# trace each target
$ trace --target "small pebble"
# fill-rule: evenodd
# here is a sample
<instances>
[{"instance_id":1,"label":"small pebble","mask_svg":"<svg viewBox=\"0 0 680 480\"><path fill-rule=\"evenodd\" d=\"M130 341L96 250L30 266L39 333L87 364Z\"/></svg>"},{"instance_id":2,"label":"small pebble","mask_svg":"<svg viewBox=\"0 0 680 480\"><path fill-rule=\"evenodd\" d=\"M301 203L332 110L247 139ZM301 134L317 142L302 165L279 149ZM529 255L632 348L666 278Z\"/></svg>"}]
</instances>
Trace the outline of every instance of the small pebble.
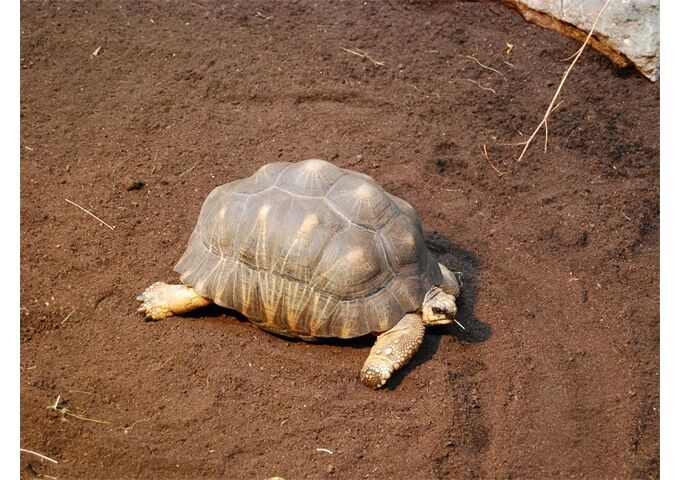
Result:
<instances>
[{"instance_id":1,"label":"small pebble","mask_svg":"<svg viewBox=\"0 0 680 480\"><path fill-rule=\"evenodd\" d=\"M134 178L127 176L123 181L123 186L127 191L136 190L142 189L145 185L144 181L133 179Z\"/></svg>"}]
</instances>

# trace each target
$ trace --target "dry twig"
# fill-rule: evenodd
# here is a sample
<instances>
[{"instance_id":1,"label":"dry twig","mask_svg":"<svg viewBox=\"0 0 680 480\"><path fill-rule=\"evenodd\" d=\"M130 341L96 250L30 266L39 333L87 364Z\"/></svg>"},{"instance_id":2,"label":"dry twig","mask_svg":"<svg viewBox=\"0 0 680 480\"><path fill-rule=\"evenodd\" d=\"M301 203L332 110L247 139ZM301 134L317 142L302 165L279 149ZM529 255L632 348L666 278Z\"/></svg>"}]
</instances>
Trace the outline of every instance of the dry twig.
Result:
<instances>
[{"instance_id":1,"label":"dry twig","mask_svg":"<svg viewBox=\"0 0 680 480\"><path fill-rule=\"evenodd\" d=\"M508 80L507 79L504 74L496 69L493 68L483 64L476 58L475 57L470 55L467 55L464 57L474 60L477 64L483 68L491 71L496 73L502 77L506 82ZM508 53L509 55L509 50Z\"/></svg>"},{"instance_id":2,"label":"dry twig","mask_svg":"<svg viewBox=\"0 0 680 480\"><path fill-rule=\"evenodd\" d=\"M500 177L502 177L505 173L506 172L501 172L493 163L490 159L486 148L486 144L482 145L482 153L484 157L489 163L493 169L498 175Z\"/></svg>"},{"instance_id":3,"label":"dry twig","mask_svg":"<svg viewBox=\"0 0 680 480\"><path fill-rule=\"evenodd\" d=\"M128 434L129 432L137 423L150 420L148 418L144 418L144 419L137 420L132 423L131 425L127 425L123 427L119 427L120 429L124 431L125 434Z\"/></svg>"},{"instance_id":4,"label":"dry twig","mask_svg":"<svg viewBox=\"0 0 680 480\"><path fill-rule=\"evenodd\" d=\"M120 164L115 166L113 170L112 169L111 178L112 183L115 187L116 182L115 177L115 173L118 168L122 165L122 163Z\"/></svg>"},{"instance_id":5,"label":"dry twig","mask_svg":"<svg viewBox=\"0 0 680 480\"><path fill-rule=\"evenodd\" d=\"M490 91L495 95L498 96L497 92L493 89L489 87L485 87L483 86L478 82L474 80L470 79L464 79L475 84L482 89Z\"/></svg>"},{"instance_id":6,"label":"dry twig","mask_svg":"<svg viewBox=\"0 0 680 480\"><path fill-rule=\"evenodd\" d=\"M75 309L69 313L62 321L61 324L63 325L71 316L76 310Z\"/></svg>"},{"instance_id":7,"label":"dry twig","mask_svg":"<svg viewBox=\"0 0 680 480\"><path fill-rule=\"evenodd\" d=\"M375 65L382 66L384 66L384 62L380 62L375 60L371 57L365 52L359 49L358 48L353 50L342 47L341 48L341 49L349 53L365 58L370 61Z\"/></svg>"},{"instance_id":8,"label":"dry twig","mask_svg":"<svg viewBox=\"0 0 680 480\"><path fill-rule=\"evenodd\" d=\"M59 413L64 419L67 415L81 420L104 424L111 424L107 421L89 418L75 414L71 411L70 407L67 402L62 402L59 394L54 404L47 407L49 410L53 410Z\"/></svg>"},{"instance_id":9,"label":"dry twig","mask_svg":"<svg viewBox=\"0 0 680 480\"><path fill-rule=\"evenodd\" d=\"M417 91L422 93L426 95L425 96L429 98L430 95L433 95L437 97L437 98L441 98L439 93L435 92L431 92L429 93L421 89L415 85L406 83L408 84L407 85L411 87Z\"/></svg>"},{"instance_id":10,"label":"dry twig","mask_svg":"<svg viewBox=\"0 0 680 480\"><path fill-rule=\"evenodd\" d=\"M68 199L65 199L65 201L77 207L96 219L97 220L104 225L110 229L114 231L115 227L108 224L92 213L81 206L72 201Z\"/></svg>"},{"instance_id":11,"label":"dry twig","mask_svg":"<svg viewBox=\"0 0 680 480\"><path fill-rule=\"evenodd\" d=\"M20 451L25 453L29 453L37 456L41 458L42 459L47 460L56 464L58 464L58 461L39 453L31 450L20 448Z\"/></svg>"},{"instance_id":12,"label":"dry twig","mask_svg":"<svg viewBox=\"0 0 680 480\"><path fill-rule=\"evenodd\" d=\"M573 60L565 72L555 93L542 119L530 137L526 142L523 142L524 147L520 155L517 159L518 162L521 161L529 146L540 129L545 125L546 131L546 138L547 136L547 120L549 116L556 107L555 103L568 76L576 63L587 46L599 19L601 15L611 0L606 0L595 19L593 24L584 42L575 55ZM547 147L547 137L546 139L546 149Z\"/></svg>"},{"instance_id":13,"label":"dry twig","mask_svg":"<svg viewBox=\"0 0 680 480\"><path fill-rule=\"evenodd\" d=\"M189 173L195 169L197 165L197 161L194 165L187 170L183 172L178 175L180 177L185 175Z\"/></svg>"}]
</instances>

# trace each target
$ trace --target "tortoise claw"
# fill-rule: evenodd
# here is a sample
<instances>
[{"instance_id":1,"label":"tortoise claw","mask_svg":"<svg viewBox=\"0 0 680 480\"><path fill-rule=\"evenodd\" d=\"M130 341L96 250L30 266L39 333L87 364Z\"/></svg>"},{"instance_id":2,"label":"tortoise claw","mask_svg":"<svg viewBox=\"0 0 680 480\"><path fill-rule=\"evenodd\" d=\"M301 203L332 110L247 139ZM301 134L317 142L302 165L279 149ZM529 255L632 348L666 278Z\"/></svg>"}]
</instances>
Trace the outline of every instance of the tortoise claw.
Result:
<instances>
[{"instance_id":1,"label":"tortoise claw","mask_svg":"<svg viewBox=\"0 0 680 480\"><path fill-rule=\"evenodd\" d=\"M136 297L138 301L143 302L137 311L145 316L146 320L160 320L177 314L181 314L210 304L211 300L201 296L191 288L185 285L171 285L161 282L156 282L148 287L142 294Z\"/></svg>"},{"instance_id":2,"label":"tortoise claw","mask_svg":"<svg viewBox=\"0 0 680 480\"><path fill-rule=\"evenodd\" d=\"M158 320L172 316L173 314L172 310L166 305L166 299L164 298L163 291L168 285L161 282L156 282L145 289L144 292L136 297L137 301L142 302L141 306L137 309L138 313L143 314L146 320Z\"/></svg>"}]
</instances>

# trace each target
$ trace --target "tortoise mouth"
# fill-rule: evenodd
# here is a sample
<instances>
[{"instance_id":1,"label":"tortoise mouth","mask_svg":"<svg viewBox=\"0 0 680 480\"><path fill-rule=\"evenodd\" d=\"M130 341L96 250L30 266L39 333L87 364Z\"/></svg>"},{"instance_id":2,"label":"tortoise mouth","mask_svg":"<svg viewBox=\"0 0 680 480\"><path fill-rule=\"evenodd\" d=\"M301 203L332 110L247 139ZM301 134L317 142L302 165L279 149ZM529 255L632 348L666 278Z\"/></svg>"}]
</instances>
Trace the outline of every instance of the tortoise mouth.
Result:
<instances>
[{"instance_id":1,"label":"tortoise mouth","mask_svg":"<svg viewBox=\"0 0 680 480\"><path fill-rule=\"evenodd\" d=\"M444 317L440 318L432 318L427 321L428 326L429 325L444 325L453 323L453 319L447 317Z\"/></svg>"}]
</instances>

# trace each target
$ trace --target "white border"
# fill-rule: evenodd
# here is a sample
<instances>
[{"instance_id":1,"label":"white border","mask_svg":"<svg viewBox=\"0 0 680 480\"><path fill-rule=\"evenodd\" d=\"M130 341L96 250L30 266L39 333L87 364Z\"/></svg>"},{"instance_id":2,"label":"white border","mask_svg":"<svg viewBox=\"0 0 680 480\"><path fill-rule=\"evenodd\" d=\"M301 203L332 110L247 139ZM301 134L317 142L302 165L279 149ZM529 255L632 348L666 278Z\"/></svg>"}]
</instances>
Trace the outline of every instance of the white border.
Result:
<instances>
[{"instance_id":1,"label":"white border","mask_svg":"<svg viewBox=\"0 0 680 480\"><path fill-rule=\"evenodd\" d=\"M679 339L678 306L678 295L676 291L680 277L678 273L678 228L677 221L679 166L677 157L679 150L677 144L679 140L676 110L678 104L677 81L679 80L677 56L674 52L678 45L677 21L680 17L680 2L668 0L662 2L661 29L661 134L661 253L660 271L661 279L660 371L661 390L660 394L661 468L661 478L678 478L680 459L677 450L679 437L677 430L679 417L676 409L680 400L676 368L678 361Z\"/></svg>"},{"instance_id":2,"label":"white border","mask_svg":"<svg viewBox=\"0 0 680 480\"><path fill-rule=\"evenodd\" d=\"M18 478L20 466L19 456L20 428L20 369L19 362L20 330L19 326L20 316L19 304L20 284L20 254L19 247L20 235L19 212L19 159L20 127L19 123L20 77L20 3L16 1L2 3L0 25L1 63L4 71L0 77L1 105L0 143L4 152L4 159L0 162L2 206L2 263L1 269L2 287L2 302L3 318L0 322L0 347L2 351L2 377L3 392L2 399L3 409L6 413L3 418L0 451L0 470L5 478Z\"/></svg>"}]
</instances>

